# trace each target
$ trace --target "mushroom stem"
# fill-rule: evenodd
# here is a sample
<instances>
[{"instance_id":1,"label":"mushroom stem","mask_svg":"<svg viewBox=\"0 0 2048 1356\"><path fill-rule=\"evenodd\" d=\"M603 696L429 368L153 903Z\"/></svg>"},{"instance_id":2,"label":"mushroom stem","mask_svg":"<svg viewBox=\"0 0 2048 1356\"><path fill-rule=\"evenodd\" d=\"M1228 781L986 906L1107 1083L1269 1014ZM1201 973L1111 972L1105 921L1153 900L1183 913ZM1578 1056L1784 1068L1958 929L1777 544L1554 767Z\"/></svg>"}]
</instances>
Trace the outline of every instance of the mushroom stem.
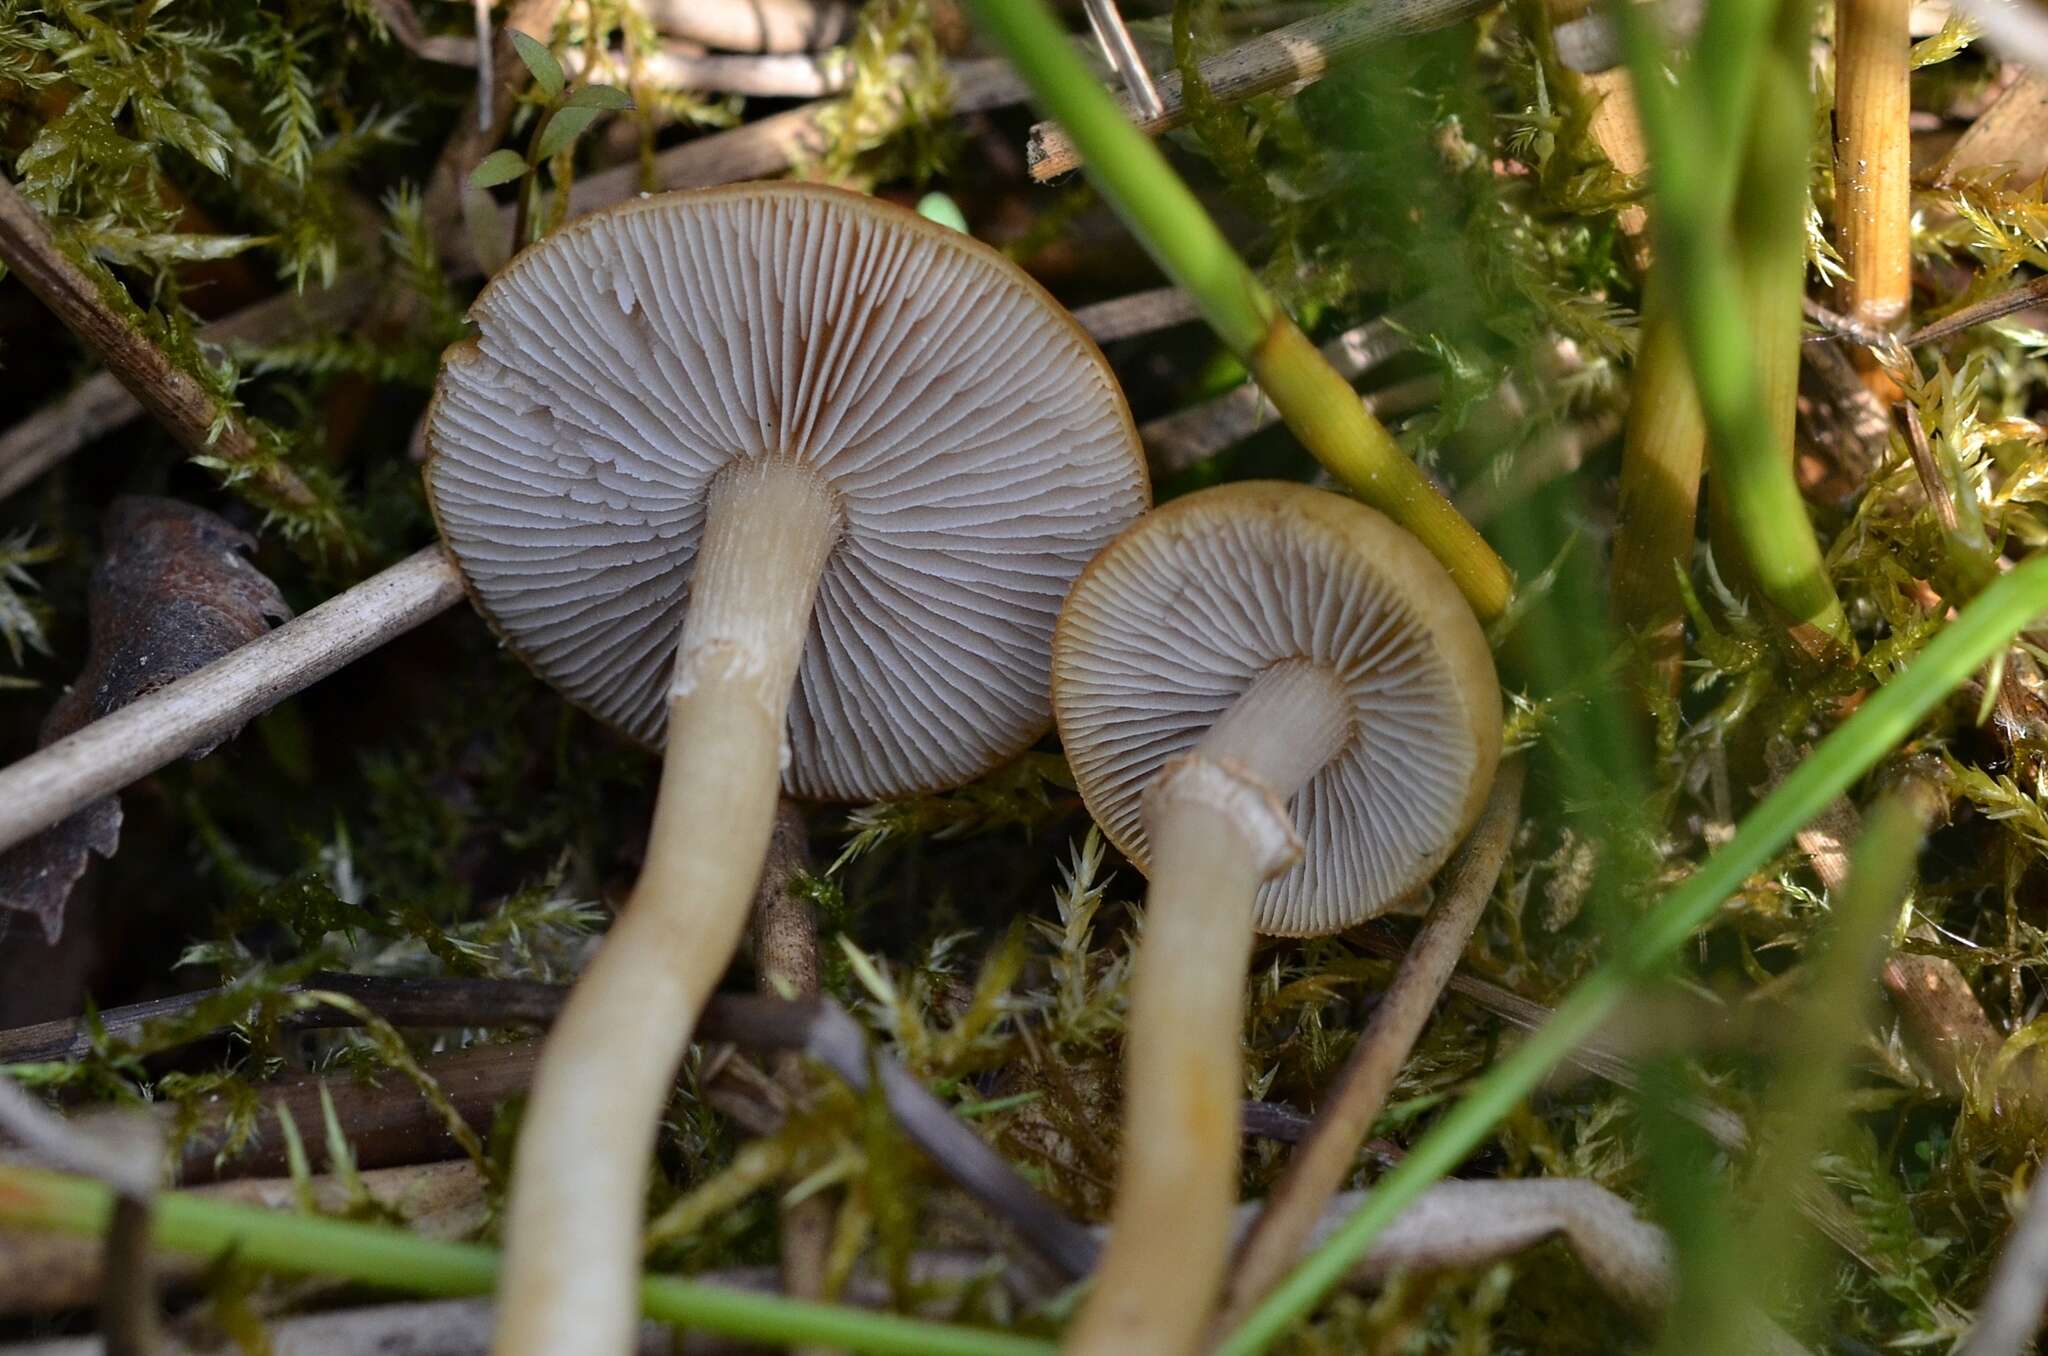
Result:
<instances>
[{"instance_id":1,"label":"mushroom stem","mask_svg":"<svg viewBox=\"0 0 2048 1356\"><path fill-rule=\"evenodd\" d=\"M1278 662L1263 671L1219 718L1195 748L1198 755L1214 761L1233 760L1251 772L1283 807L1348 741L1352 732L1352 707L1335 674L1328 667L1303 659Z\"/></svg>"},{"instance_id":2,"label":"mushroom stem","mask_svg":"<svg viewBox=\"0 0 2048 1356\"><path fill-rule=\"evenodd\" d=\"M1324 666L1292 659L1261 673L1187 756L1168 763L1145 793L1144 811L1152 865L1145 931L1134 966L1127 1037L1124 1145L1108 1243L1086 1305L1067 1336L1066 1351L1107 1356L1184 1356L1199 1345L1227 1260L1236 1194L1238 1117L1243 1085L1243 986L1253 935L1253 905L1260 884L1294 864L1301 848L1283 806L1351 738L1351 714L1334 674Z\"/></svg>"},{"instance_id":3,"label":"mushroom stem","mask_svg":"<svg viewBox=\"0 0 2048 1356\"><path fill-rule=\"evenodd\" d=\"M666 759L645 865L620 918L566 1004L545 1048L517 1147L495 1351L501 1356L531 1356L576 1351L608 1356L630 1349L638 1308L636 1291L646 1174L660 1120L695 1023L738 946L774 822L787 709L820 575L840 530L838 505L817 476L789 462L755 458L732 463L713 486L671 689Z\"/></svg>"}]
</instances>

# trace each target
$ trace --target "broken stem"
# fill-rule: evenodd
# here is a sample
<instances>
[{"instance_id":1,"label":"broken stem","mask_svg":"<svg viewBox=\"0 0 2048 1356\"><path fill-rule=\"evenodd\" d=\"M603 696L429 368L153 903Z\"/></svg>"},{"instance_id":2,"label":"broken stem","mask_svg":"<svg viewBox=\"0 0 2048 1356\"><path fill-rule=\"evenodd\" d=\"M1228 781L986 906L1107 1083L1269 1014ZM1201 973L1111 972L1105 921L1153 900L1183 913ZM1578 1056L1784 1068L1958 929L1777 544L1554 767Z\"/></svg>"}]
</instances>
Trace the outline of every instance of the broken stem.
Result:
<instances>
[{"instance_id":1,"label":"broken stem","mask_svg":"<svg viewBox=\"0 0 2048 1356\"><path fill-rule=\"evenodd\" d=\"M705 1005L740 942L773 827L787 710L821 572L841 529L838 504L814 472L768 457L731 462L712 488L670 694L667 752L646 863L619 919L565 1005L545 1045L517 1148L506 1224L506 1272L499 1299L498 1356L627 1351L635 1317L634 1295L648 1167L678 1067Z\"/></svg>"}]
</instances>

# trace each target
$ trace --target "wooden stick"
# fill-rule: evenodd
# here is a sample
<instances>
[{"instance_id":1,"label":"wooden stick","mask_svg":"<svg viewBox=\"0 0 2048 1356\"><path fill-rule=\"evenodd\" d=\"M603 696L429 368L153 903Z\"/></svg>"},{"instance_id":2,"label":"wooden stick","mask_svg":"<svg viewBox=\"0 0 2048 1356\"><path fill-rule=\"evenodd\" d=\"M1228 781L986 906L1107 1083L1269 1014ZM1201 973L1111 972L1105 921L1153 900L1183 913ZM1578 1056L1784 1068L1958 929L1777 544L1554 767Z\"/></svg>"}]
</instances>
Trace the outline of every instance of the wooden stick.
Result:
<instances>
[{"instance_id":1,"label":"wooden stick","mask_svg":"<svg viewBox=\"0 0 2048 1356\"><path fill-rule=\"evenodd\" d=\"M1199 309L1190 295L1177 287L1161 287L1078 308L1071 313L1073 318L1100 345L1196 321L1200 318Z\"/></svg>"},{"instance_id":2,"label":"wooden stick","mask_svg":"<svg viewBox=\"0 0 2048 1356\"><path fill-rule=\"evenodd\" d=\"M0 771L0 850L10 847L91 802L121 789L191 750L215 742L280 701L453 605L463 596L455 569L438 546L427 548L193 674L136 701Z\"/></svg>"},{"instance_id":3,"label":"wooden stick","mask_svg":"<svg viewBox=\"0 0 2048 1356\"><path fill-rule=\"evenodd\" d=\"M0 259L70 331L87 344L135 399L193 455L213 458L234 465L258 462L262 452L253 436L199 381L171 362L169 357L102 297L94 281L62 252L41 215L4 175L0 175ZM266 496L281 505L301 510L317 503L313 492L288 467L262 466L255 475Z\"/></svg>"},{"instance_id":4,"label":"wooden stick","mask_svg":"<svg viewBox=\"0 0 2048 1356\"><path fill-rule=\"evenodd\" d=\"M871 1055L865 1030L831 999L792 1000L723 993L710 1001L696 1031L700 1041L743 1045L756 1050L799 1051L829 1068L857 1092L867 1091L873 1069L889 1109L908 1137L969 1194L1007 1221L1026 1242L1071 1279L1088 1273L1097 1250L1093 1237L1023 1181L979 1136L892 1058ZM320 972L296 988L339 993L398 1027L548 1025L560 1011L566 987L525 981L383 978ZM467 1119L487 1119L491 1102L464 1101L464 1097L500 1099L531 1077L537 1044L477 1047L496 1056L462 1052L486 1063L487 1076L437 1076ZM93 1033L84 1019L68 1019L0 1034L0 1062L73 1057L90 1048ZM219 994L214 990L99 1013L97 1028L118 1038ZM389 1105L407 1114L413 1141L441 1124L423 1117L421 1099L408 1087L395 1087ZM350 1026L359 1020L345 1008L314 1008L294 1015L298 1026ZM187 1166L202 1173L214 1150L188 1151ZM312 1111L297 1116L301 1124L318 1123L317 1087ZM381 1110L368 1123L388 1124Z\"/></svg>"},{"instance_id":5,"label":"wooden stick","mask_svg":"<svg viewBox=\"0 0 2048 1356\"><path fill-rule=\"evenodd\" d=\"M1272 91L1292 92L1323 78L1333 66L1389 39L1448 28L1490 7L1491 0L1367 0L1298 21L1250 40L1200 63L1199 69L1213 99L1226 105ZM1080 167L1080 152L1057 123L1045 122L1032 127L1025 153L1032 178L1043 183ZM1128 93L1119 99L1125 113L1146 135L1157 136L1180 125L1185 118L1180 75L1172 72L1156 82L1163 109L1157 117L1144 117Z\"/></svg>"},{"instance_id":6,"label":"wooden stick","mask_svg":"<svg viewBox=\"0 0 2048 1356\"><path fill-rule=\"evenodd\" d=\"M1841 287L1840 305L1852 323L1882 332L1894 331L1906 318L1911 297L1909 83L1911 42L1908 19L1911 0L1839 0L1836 9L1836 208L1838 244L1848 275ZM1897 388L1868 351L1854 354L1867 385L1884 400L1897 399Z\"/></svg>"},{"instance_id":7,"label":"wooden stick","mask_svg":"<svg viewBox=\"0 0 2048 1356\"><path fill-rule=\"evenodd\" d=\"M668 35L706 46L735 52L768 53L812 51L840 44L852 36L853 8L841 0L651 0L647 11L657 27Z\"/></svg>"},{"instance_id":8,"label":"wooden stick","mask_svg":"<svg viewBox=\"0 0 2048 1356\"><path fill-rule=\"evenodd\" d=\"M1523 764L1512 758L1501 767L1480 820L1457 854L1438 902L1432 908L1316 1118L1308 1139L1298 1147L1238 1252L1224 1290L1216 1332L1231 1332L1302 1253L1329 1203L1348 1177L1359 1148L1379 1116L1400 1068L1427 1025L1500 876L1520 820Z\"/></svg>"},{"instance_id":9,"label":"wooden stick","mask_svg":"<svg viewBox=\"0 0 2048 1356\"><path fill-rule=\"evenodd\" d=\"M142 414L142 405L113 372L101 370L79 383L69 394L37 411L0 435L0 499L13 493L88 443ZM367 302L373 283L367 271L341 274L332 287L282 294L251 305L197 331L202 344L219 347L237 343L262 344L297 333L326 331L348 324Z\"/></svg>"},{"instance_id":10,"label":"wooden stick","mask_svg":"<svg viewBox=\"0 0 2048 1356\"><path fill-rule=\"evenodd\" d=\"M1963 308L1912 331L1900 341L1909 348L1947 338L1973 327L2039 305L2048 304L2048 274L2027 283Z\"/></svg>"}]
</instances>

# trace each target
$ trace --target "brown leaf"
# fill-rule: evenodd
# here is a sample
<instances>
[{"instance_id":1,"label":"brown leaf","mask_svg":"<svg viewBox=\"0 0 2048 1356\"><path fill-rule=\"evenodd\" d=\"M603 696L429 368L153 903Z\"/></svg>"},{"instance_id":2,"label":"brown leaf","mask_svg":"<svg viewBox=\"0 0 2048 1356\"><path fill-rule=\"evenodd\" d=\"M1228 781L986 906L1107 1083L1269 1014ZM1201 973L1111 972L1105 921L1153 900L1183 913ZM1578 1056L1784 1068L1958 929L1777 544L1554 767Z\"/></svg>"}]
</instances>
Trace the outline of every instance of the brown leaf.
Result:
<instances>
[{"instance_id":1,"label":"brown leaf","mask_svg":"<svg viewBox=\"0 0 2048 1356\"><path fill-rule=\"evenodd\" d=\"M212 513L172 499L129 495L113 502L103 520L103 556L92 577L89 596L89 653L82 674L44 719L39 737L45 745L219 658L292 615L276 586L246 559L255 539ZM93 853L110 857L118 845L122 814L118 799L109 796L0 855L0 908L36 916L52 945L62 933L65 903ZM215 746L208 744L187 756L201 758Z\"/></svg>"}]
</instances>

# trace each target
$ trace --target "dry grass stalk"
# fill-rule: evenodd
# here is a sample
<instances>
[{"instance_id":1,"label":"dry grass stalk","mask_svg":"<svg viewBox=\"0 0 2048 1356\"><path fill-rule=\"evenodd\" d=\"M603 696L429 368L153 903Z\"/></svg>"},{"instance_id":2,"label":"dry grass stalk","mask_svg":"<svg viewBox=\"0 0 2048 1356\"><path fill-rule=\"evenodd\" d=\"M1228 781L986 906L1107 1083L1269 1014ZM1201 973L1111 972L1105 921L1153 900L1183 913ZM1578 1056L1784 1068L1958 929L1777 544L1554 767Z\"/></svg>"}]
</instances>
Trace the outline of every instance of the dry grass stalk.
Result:
<instances>
[{"instance_id":1,"label":"dry grass stalk","mask_svg":"<svg viewBox=\"0 0 2048 1356\"><path fill-rule=\"evenodd\" d=\"M1840 0L1836 8L1836 212L1839 248L1848 276L1842 285L1841 308L1853 323L1887 333L1905 321L1911 297L1910 206L1910 0ZM1875 393L1896 400L1898 390L1869 353L1857 353L1859 368Z\"/></svg>"}]
</instances>

